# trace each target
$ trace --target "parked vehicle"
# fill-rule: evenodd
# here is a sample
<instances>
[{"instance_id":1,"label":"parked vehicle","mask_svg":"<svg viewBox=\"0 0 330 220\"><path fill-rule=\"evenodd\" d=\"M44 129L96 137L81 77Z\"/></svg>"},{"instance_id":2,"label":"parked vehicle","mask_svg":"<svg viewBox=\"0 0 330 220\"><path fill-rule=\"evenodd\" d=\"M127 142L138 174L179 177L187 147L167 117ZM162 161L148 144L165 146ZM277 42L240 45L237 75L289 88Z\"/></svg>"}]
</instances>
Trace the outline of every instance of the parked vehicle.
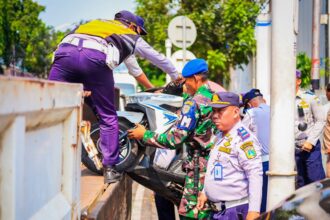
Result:
<instances>
[{"instance_id":1,"label":"parked vehicle","mask_svg":"<svg viewBox=\"0 0 330 220\"><path fill-rule=\"evenodd\" d=\"M258 219L261 220L290 219L295 220L309 219L314 220L323 220L330 219L330 179L326 179L312 183L297 190L290 196L282 202L274 209L261 215Z\"/></svg>"},{"instance_id":2,"label":"parked vehicle","mask_svg":"<svg viewBox=\"0 0 330 220\"><path fill-rule=\"evenodd\" d=\"M131 95L138 92L139 90L138 84L136 80L133 76L128 73L128 69L123 63L115 69L114 72L113 76L114 76L115 87L118 88L120 93L119 96L118 110L123 111L125 106L125 99L122 97L125 96Z\"/></svg>"},{"instance_id":3,"label":"parked vehicle","mask_svg":"<svg viewBox=\"0 0 330 220\"><path fill-rule=\"evenodd\" d=\"M182 164L186 157L185 147L176 150L171 150L159 149L146 145L140 141L127 139L127 130L134 127L136 123L143 124L146 128L159 133L165 132L175 123L178 118L176 112L182 105L183 100L181 96L161 93L149 93L159 88L155 88L145 92L129 95L125 97L126 104L125 111L118 111L119 125L120 161L116 166L118 170L127 172L130 177L139 183L163 196L176 204L179 204L183 188L185 174L182 170ZM98 170L93 162L87 153L85 147L82 150L82 161L87 168L96 173L102 174L102 170ZM100 150L99 127L97 123L92 126L91 133L91 137L95 144L98 151L98 157L103 158ZM178 89L173 87L182 87L182 85L177 85L170 83L164 90L165 93L177 93Z\"/></svg>"}]
</instances>

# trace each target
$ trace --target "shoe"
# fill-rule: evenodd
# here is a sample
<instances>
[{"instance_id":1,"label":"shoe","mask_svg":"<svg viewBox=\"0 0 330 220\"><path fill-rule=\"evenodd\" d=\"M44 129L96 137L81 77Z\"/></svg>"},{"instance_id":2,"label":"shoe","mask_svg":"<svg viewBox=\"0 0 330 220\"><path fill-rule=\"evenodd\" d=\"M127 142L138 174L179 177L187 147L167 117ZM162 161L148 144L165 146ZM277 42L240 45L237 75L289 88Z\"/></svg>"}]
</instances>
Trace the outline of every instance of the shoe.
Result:
<instances>
[{"instance_id":1,"label":"shoe","mask_svg":"<svg viewBox=\"0 0 330 220\"><path fill-rule=\"evenodd\" d=\"M104 183L113 183L118 181L121 180L122 176L122 173L119 172L114 169L114 166L105 166L104 169L103 173L104 179Z\"/></svg>"}]
</instances>

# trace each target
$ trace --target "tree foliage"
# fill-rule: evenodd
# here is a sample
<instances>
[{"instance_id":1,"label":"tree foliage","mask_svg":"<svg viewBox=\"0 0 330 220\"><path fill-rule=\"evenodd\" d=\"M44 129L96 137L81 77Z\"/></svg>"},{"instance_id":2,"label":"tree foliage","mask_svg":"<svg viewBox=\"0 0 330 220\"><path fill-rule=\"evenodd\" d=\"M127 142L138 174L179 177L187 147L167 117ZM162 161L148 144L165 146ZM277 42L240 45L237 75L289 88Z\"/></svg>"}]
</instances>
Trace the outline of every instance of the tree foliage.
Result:
<instances>
[{"instance_id":1,"label":"tree foliage","mask_svg":"<svg viewBox=\"0 0 330 220\"><path fill-rule=\"evenodd\" d=\"M301 88L309 88L311 84L311 70L312 64L311 60L306 53L299 53L296 58L296 68L301 71L301 80L302 78Z\"/></svg>"},{"instance_id":2,"label":"tree foliage","mask_svg":"<svg viewBox=\"0 0 330 220\"><path fill-rule=\"evenodd\" d=\"M164 43L167 36L166 30L169 23L172 18L178 15L185 15L194 21L197 28L197 38L195 43L188 49L194 53L197 57L203 58L208 60L211 79L221 83L229 81L229 68L248 63L249 57L254 54L256 45L254 37L254 29L260 6L256 1L248 0L221 0L223 1L215 0L202 1L188 0L136 0L137 6L136 13L144 18L148 34L145 39L158 50L164 52ZM159 75L160 73L154 67L150 67L144 60L142 65L148 74Z\"/></svg>"},{"instance_id":3,"label":"tree foliage","mask_svg":"<svg viewBox=\"0 0 330 220\"><path fill-rule=\"evenodd\" d=\"M7 67L14 63L22 69L33 73L40 76L45 75L47 73L51 63L51 55L63 33L54 31L51 27L47 27L41 19L39 19L39 14L46 9L45 8L32 0L0 0L0 56L4 65Z\"/></svg>"}]
</instances>

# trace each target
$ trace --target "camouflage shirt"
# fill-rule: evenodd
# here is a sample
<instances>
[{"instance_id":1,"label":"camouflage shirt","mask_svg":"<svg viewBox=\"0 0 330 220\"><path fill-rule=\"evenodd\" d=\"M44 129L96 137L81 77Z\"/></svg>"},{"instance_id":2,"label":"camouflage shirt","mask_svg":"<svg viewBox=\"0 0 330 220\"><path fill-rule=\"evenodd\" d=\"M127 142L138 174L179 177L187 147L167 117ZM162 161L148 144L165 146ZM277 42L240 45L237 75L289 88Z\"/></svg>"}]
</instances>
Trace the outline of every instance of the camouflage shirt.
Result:
<instances>
[{"instance_id":1,"label":"camouflage shirt","mask_svg":"<svg viewBox=\"0 0 330 220\"><path fill-rule=\"evenodd\" d=\"M188 155L187 162L184 167L186 171L186 176L184 190L179 209L179 214L186 217L203 219L209 217L210 210L207 203L202 211L198 211L196 207L197 203L197 196L194 190L194 164L192 152L196 149L200 149L199 160L199 176L198 191L202 191L204 184L204 178L206 170L207 161L210 149L210 138L215 131L215 127L211 119L212 107L208 106L212 96L212 92L207 84L205 84L199 88L193 97L190 97L185 100L181 109L179 120L165 133L158 134L149 130L145 132L143 140L148 144L161 148L166 148L175 149L182 146L184 142L188 148Z\"/></svg>"}]
</instances>

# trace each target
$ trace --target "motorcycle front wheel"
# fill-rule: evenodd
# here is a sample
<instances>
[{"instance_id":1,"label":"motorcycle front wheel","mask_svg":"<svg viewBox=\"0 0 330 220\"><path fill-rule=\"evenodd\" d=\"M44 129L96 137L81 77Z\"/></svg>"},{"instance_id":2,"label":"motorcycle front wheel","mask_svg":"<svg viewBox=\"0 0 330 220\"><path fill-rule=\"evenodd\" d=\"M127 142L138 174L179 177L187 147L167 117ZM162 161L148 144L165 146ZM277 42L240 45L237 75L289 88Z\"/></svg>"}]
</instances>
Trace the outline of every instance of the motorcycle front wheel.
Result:
<instances>
[{"instance_id":1,"label":"motorcycle front wheel","mask_svg":"<svg viewBox=\"0 0 330 220\"><path fill-rule=\"evenodd\" d=\"M128 122L123 120L119 120L119 137L123 137L119 141L119 163L116 164L116 170L121 171L125 171L132 167L138 159L138 143L134 140L128 139L127 135L125 135L126 131L131 128ZM95 165L93 161L89 158L86 149L82 145L82 155L81 160L84 165L90 170L95 173L102 175L104 170L98 170ZM102 154L100 146L100 133L99 124L92 124L91 133L91 137L99 153L99 157L102 161Z\"/></svg>"}]
</instances>

